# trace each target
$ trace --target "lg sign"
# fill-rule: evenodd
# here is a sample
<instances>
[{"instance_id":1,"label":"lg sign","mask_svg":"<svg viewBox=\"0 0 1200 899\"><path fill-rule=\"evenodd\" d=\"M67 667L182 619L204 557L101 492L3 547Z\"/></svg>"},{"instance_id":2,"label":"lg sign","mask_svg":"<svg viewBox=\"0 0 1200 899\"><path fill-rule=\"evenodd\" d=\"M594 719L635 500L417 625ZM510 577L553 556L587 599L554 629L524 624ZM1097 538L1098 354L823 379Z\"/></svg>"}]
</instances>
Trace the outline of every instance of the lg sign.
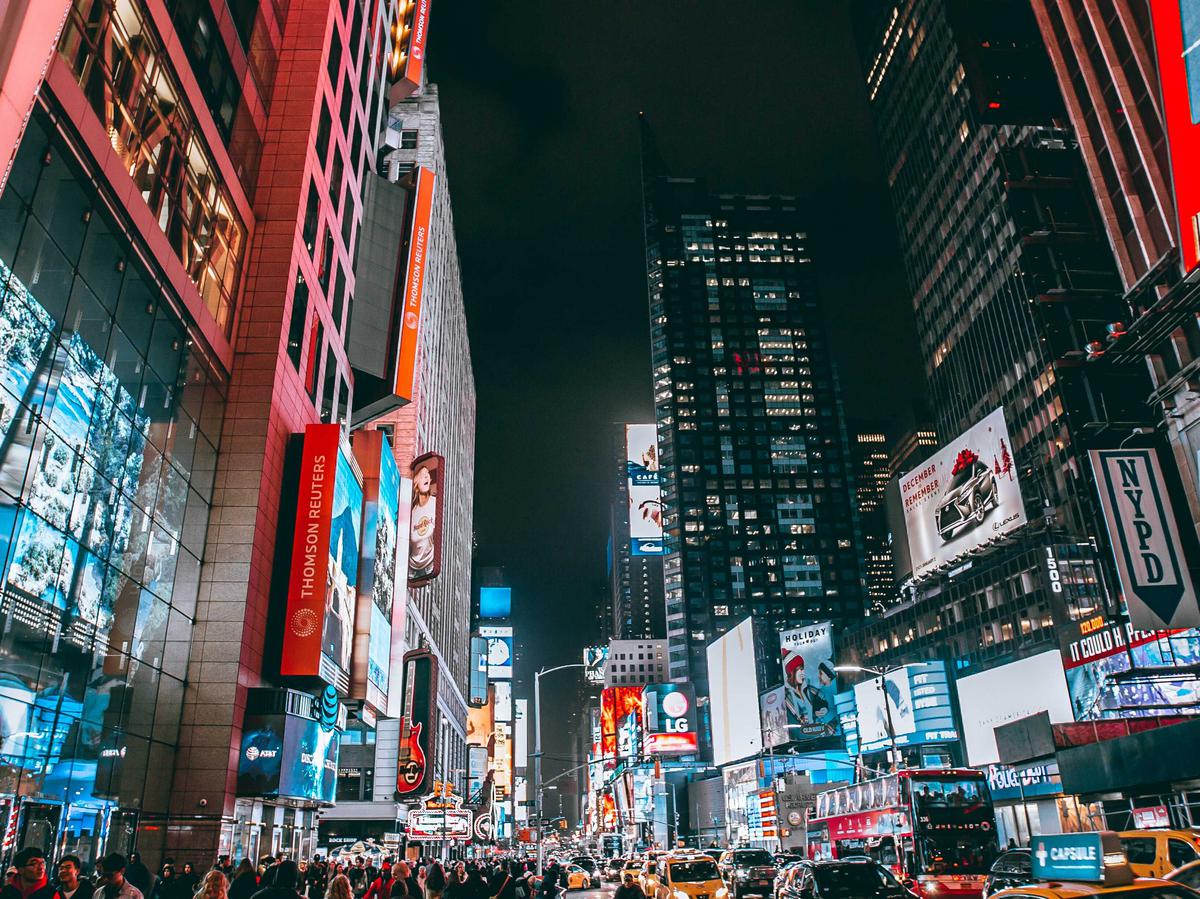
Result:
<instances>
[{"instance_id":1,"label":"lg sign","mask_svg":"<svg viewBox=\"0 0 1200 899\"><path fill-rule=\"evenodd\" d=\"M695 753L698 748L697 728L693 709L695 705L694 694L689 684L658 684L645 687L642 695L645 712L646 748L651 755L679 755Z\"/></svg>"},{"instance_id":2,"label":"lg sign","mask_svg":"<svg viewBox=\"0 0 1200 899\"><path fill-rule=\"evenodd\" d=\"M669 718L678 719L684 718L690 706L686 697L682 692L673 692L665 695L662 700L662 710ZM680 723L686 727L686 719ZM678 730L678 727L672 727L673 730Z\"/></svg>"}]
</instances>

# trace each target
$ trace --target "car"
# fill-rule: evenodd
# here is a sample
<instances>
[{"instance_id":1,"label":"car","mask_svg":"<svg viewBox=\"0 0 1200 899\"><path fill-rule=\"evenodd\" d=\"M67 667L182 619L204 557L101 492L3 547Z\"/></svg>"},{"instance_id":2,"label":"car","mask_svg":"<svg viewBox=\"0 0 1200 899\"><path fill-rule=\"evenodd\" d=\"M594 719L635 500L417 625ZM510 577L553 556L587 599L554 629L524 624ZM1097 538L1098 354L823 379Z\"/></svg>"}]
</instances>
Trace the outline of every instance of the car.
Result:
<instances>
[{"instance_id":1,"label":"car","mask_svg":"<svg viewBox=\"0 0 1200 899\"><path fill-rule=\"evenodd\" d=\"M591 888L592 881L588 872L579 865L571 864L566 866L567 882L567 890L586 890Z\"/></svg>"},{"instance_id":2,"label":"car","mask_svg":"<svg viewBox=\"0 0 1200 899\"><path fill-rule=\"evenodd\" d=\"M1158 830L1139 830L1123 831L1118 834L1130 867L1138 877L1160 877L1200 858L1200 831L1184 829L1162 829Z\"/></svg>"},{"instance_id":3,"label":"car","mask_svg":"<svg viewBox=\"0 0 1200 899\"><path fill-rule=\"evenodd\" d=\"M1034 882L1032 871L1032 851L1027 848L1013 848L1002 852L992 864L983 889L983 899L986 899L1000 890L1028 884Z\"/></svg>"},{"instance_id":4,"label":"car","mask_svg":"<svg viewBox=\"0 0 1200 899\"><path fill-rule=\"evenodd\" d=\"M781 893L781 899L884 899L913 899L913 894L886 868L871 859L850 860L838 859L818 861L802 861L791 867L789 877Z\"/></svg>"},{"instance_id":5,"label":"car","mask_svg":"<svg viewBox=\"0 0 1200 899\"><path fill-rule=\"evenodd\" d=\"M791 881L803 865L803 860L798 861L794 861L780 867L776 875L773 892L775 899L781 899L790 887Z\"/></svg>"},{"instance_id":6,"label":"car","mask_svg":"<svg viewBox=\"0 0 1200 899\"><path fill-rule=\"evenodd\" d=\"M1174 882L1182 884L1200 892L1200 859L1186 864L1165 875L1165 879Z\"/></svg>"},{"instance_id":7,"label":"car","mask_svg":"<svg viewBox=\"0 0 1200 899\"><path fill-rule=\"evenodd\" d=\"M653 899L726 899L728 892L721 878L717 865L711 857L701 852L672 852L658 861L659 873L654 894L648 894Z\"/></svg>"},{"instance_id":8,"label":"car","mask_svg":"<svg viewBox=\"0 0 1200 899\"><path fill-rule=\"evenodd\" d=\"M635 857L627 859L619 874L619 879L623 880L626 874L631 874L636 882L640 876L644 861Z\"/></svg>"},{"instance_id":9,"label":"car","mask_svg":"<svg viewBox=\"0 0 1200 899\"><path fill-rule=\"evenodd\" d=\"M964 450L955 464L952 475L945 492L934 510L935 523L942 539L947 542L958 533L981 525L988 512L999 504L999 494L994 475L991 468L968 450Z\"/></svg>"},{"instance_id":10,"label":"car","mask_svg":"<svg viewBox=\"0 0 1200 899\"><path fill-rule=\"evenodd\" d=\"M572 858L569 863L577 865L587 871L590 875L594 875L597 870L597 862L592 856L581 855Z\"/></svg>"},{"instance_id":11,"label":"car","mask_svg":"<svg viewBox=\"0 0 1200 899\"><path fill-rule=\"evenodd\" d=\"M1167 880L1155 878L1136 878L1133 883L1117 886L1104 886L1099 883L1068 881L1031 884L1002 890L992 895L992 899L1088 899L1093 896L1098 897L1110 896L1114 899L1196 899L1196 895L1190 888Z\"/></svg>"},{"instance_id":12,"label":"car","mask_svg":"<svg viewBox=\"0 0 1200 899\"><path fill-rule=\"evenodd\" d=\"M604 880L619 881L626 863L625 858L615 857L609 859L602 863L601 868Z\"/></svg>"},{"instance_id":13,"label":"car","mask_svg":"<svg viewBox=\"0 0 1200 899\"><path fill-rule=\"evenodd\" d=\"M659 868L659 864L656 858L652 857L643 861L641 869L637 876L636 881L647 897L655 896L660 873Z\"/></svg>"},{"instance_id":14,"label":"car","mask_svg":"<svg viewBox=\"0 0 1200 899\"><path fill-rule=\"evenodd\" d=\"M732 899L741 899L746 895L772 896L774 892L774 882L777 872L777 867L773 856L765 850L754 848L735 848L725 852L719 863L719 867Z\"/></svg>"}]
</instances>

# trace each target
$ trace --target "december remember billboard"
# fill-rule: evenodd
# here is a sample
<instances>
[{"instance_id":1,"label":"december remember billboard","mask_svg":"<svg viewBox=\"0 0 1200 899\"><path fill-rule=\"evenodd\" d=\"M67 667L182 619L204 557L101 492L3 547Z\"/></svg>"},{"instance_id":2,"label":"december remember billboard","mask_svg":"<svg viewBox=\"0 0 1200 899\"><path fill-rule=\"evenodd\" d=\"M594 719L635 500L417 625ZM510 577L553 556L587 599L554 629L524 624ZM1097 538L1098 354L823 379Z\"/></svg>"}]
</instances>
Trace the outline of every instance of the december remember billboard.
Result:
<instances>
[{"instance_id":1,"label":"december remember billboard","mask_svg":"<svg viewBox=\"0 0 1200 899\"><path fill-rule=\"evenodd\" d=\"M660 555L663 551L662 505L661 498L656 426L652 424L632 424L625 427L628 504L628 516L630 531L630 551L632 555Z\"/></svg>"},{"instance_id":2,"label":"december remember billboard","mask_svg":"<svg viewBox=\"0 0 1200 899\"><path fill-rule=\"evenodd\" d=\"M1016 468L1011 455L1011 446L1002 406L951 442L925 462L899 479L900 494L910 550L914 578L921 579L985 544L1027 524Z\"/></svg>"},{"instance_id":3,"label":"december remember billboard","mask_svg":"<svg viewBox=\"0 0 1200 899\"><path fill-rule=\"evenodd\" d=\"M707 647L707 658L710 686L710 706L714 762L718 766L757 754L763 748L758 704L754 700L758 693L754 639L752 618L747 618Z\"/></svg>"}]
</instances>

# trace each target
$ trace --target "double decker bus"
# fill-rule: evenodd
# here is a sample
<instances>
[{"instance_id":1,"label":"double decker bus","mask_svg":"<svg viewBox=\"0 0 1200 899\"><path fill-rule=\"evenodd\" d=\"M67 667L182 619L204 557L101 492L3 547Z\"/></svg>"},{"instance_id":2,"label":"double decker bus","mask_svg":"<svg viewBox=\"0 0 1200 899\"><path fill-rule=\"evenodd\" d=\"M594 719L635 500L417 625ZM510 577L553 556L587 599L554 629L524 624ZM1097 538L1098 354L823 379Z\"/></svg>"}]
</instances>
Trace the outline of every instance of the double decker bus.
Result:
<instances>
[{"instance_id":1,"label":"double decker bus","mask_svg":"<svg viewBox=\"0 0 1200 899\"><path fill-rule=\"evenodd\" d=\"M814 858L868 857L891 869L905 885L923 897L963 899L981 895L989 869L1000 850L995 825L994 810L984 772L966 769L923 769L909 770L818 793L808 825L809 855Z\"/></svg>"}]
</instances>

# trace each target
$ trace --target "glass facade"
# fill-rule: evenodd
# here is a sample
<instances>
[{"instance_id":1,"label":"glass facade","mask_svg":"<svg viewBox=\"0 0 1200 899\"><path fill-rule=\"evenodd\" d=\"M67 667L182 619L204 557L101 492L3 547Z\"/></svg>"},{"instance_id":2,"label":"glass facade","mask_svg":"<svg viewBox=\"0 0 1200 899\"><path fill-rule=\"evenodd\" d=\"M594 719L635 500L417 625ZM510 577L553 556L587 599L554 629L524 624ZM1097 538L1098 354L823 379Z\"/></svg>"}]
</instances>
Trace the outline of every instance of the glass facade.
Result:
<instances>
[{"instance_id":1,"label":"glass facade","mask_svg":"<svg viewBox=\"0 0 1200 899\"><path fill-rule=\"evenodd\" d=\"M59 53L75 75L87 99L108 134L114 148L222 331L229 336L233 323L237 285L246 247L246 231L188 106L157 35L152 30L138 4L103 0L75 0L60 42Z\"/></svg>"},{"instance_id":2,"label":"glass facade","mask_svg":"<svg viewBox=\"0 0 1200 899\"><path fill-rule=\"evenodd\" d=\"M39 841L48 852L75 852L88 864L104 850L128 850L140 819L166 812L171 778L149 772L171 772L224 404L222 388L203 365L159 284L45 115L36 114L29 126L0 202L0 585L0 807L18 846Z\"/></svg>"}]
</instances>

